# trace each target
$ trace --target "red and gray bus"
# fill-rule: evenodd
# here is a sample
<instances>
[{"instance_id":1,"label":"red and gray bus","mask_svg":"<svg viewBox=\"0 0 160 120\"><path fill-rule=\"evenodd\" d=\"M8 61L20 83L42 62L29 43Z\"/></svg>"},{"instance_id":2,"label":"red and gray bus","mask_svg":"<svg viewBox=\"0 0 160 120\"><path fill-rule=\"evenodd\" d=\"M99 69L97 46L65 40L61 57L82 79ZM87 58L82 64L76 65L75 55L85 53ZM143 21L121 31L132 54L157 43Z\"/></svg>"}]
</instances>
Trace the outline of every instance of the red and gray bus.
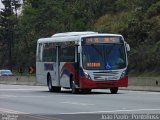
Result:
<instances>
[{"instance_id":1,"label":"red and gray bus","mask_svg":"<svg viewBox=\"0 0 160 120\"><path fill-rule=\"evenodd\" d=\"M38 81L48 86L50 92L57 92L61 91L61 88L71 89L72 93L89 92L93 89L110 89L111 93L116 94L119 87L128 87L128 75L127 68L128 64L127 53L130 49L129 45L124 40L123 36L119 34L113 34L93 32L88 32L74 32L58 33L48 38L42 38L37 41L36 65L36 77Z\"/></svg>"}]
</instances>

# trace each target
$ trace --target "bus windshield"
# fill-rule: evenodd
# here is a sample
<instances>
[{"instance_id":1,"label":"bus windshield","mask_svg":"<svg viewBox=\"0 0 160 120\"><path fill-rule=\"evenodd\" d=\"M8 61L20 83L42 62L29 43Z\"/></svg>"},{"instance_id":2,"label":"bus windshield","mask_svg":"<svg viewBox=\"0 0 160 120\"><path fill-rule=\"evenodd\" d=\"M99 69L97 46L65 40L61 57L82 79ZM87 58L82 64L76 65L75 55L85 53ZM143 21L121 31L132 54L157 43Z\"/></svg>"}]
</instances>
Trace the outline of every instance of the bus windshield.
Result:
<instances>
[{"instance_id":1,"label":"bus windshield","mask_svg":"<svg viewBox=\"0 0 160 120\"><path fill-rule=\"evenodd\" d=\"M110 70L121 69L126 67L126 58L124 44L122 43L105 43L105 44L100 43L98 44L86 44L82 45L82 58L83 68L89 70Z\"/></svg>"}]
</instances>

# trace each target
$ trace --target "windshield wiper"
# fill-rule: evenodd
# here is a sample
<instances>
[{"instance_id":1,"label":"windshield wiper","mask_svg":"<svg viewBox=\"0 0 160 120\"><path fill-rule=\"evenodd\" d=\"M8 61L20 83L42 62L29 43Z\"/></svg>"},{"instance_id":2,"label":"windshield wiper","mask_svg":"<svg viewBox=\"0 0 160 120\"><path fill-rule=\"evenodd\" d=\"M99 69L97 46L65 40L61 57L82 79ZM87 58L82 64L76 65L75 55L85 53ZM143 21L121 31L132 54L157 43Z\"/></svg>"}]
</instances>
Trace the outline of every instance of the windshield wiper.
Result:
<instances>
[{"instance_id":1,"label":"windshield wiper","mask_svg":"<svg viewBox=\"0 0 160 120\"><path fill-rule=\"evenodd\" d=\"M96 48L94 44L91 44L92 48L94 48L101 57L103 58L104 54L98 49Z\"/></svg>"},{"instance_id":2,"label":"windshield wiper","mask_svg":"<svg viewBox=\"0 0 160 120\"><path fill-rule=\"evenodd\" d=\"M110 54L115 46L116 45L118 45L114 43L113 44L106 54L107 56L107 60L109 55ZM122 44L118 44L119 45L123 46L122 45Z\"/></svg>"},{"instance_id":3,"label":"windshield wiper","mask_svg":"<svg viewBox=\"0 0 160 120\"><path fill-rule=\"evenodd\" d=\"M109 55L112 51L112 50L116 44L113 44L106 54L107 56L107 60Z\"/></svg>"},{"instance_id":4,"label":"windshield wiper","mask_svg":"<svg viewBox=\"0 0 160 120\"><path fill-rule=\"evenodd\" d=\"M106 59L104 60L104 65L106 66L104 67L105 69L112 69L112 65L109 63L109 55L112 51L116 44L113 44L110 49L108 50L108 52L107 52L106 53L104 52L105 56L104 56L104 59ZM107 60L105 61L105 60ZM107 50L106 50L107 51Z\"/></svg>"}]
</instances>

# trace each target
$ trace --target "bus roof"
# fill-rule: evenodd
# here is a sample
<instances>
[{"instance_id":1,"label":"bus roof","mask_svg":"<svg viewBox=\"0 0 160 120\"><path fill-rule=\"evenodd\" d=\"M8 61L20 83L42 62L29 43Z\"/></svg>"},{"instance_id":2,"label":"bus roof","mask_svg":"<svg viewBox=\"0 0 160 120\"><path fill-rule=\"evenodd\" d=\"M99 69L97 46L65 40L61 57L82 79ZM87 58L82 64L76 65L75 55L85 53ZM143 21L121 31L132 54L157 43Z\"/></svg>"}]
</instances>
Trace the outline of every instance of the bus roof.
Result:
<instances>
[{"instance_id":1,"label":"bus roof","mask_svg":"<svg viewBox=\"0 0 160 120\"><path fill-rule=\"evenodd\" d=\"M93 34L98 34L98 32L87 31L85 32L72 32L58 33L51 36L54 37L61 37L72 36L77 36L86 35L90 34L88 35Z\"/></svg>"},{"instance_id":2,"label":"bus roof","mask_svg":"<svg viewBox=\"0 0 160 120\"><path fill-rule=\"evenodd\" d=\"M87 32L71 32L59 33L55 34L48 38L40 38L38 41L38 43L49 43L55 41L53 42L58 42L73 41L79 41L81 37L85 37L96 36L121 36L121 37L123 36L119 34L115 34L101 33L89 31L85 31Z\"/></svg>"}]
</instances>

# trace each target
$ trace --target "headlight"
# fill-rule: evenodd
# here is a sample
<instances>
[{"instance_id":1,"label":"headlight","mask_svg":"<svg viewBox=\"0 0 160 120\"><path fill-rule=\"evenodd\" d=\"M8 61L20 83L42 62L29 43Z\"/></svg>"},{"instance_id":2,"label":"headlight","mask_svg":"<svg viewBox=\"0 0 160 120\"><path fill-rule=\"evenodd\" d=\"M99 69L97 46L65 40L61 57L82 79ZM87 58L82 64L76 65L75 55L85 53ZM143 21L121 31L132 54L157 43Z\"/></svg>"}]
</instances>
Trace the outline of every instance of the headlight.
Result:
<instances>
[{"instance_id":1,"label":"headlight","mask_svg":"<svg viewBox=\"0 0 160 120\"><path fill-rule=\"evenodd\" d=\"M86 78L92 80L90 76L87 72L84 72Z\"/></svg>"},{"instance_id":2,"label":"headlight","mask_svg":"<svg viewBox=\"0 0 160 120\"><path fill-rule=\"evenodd\" d=\"M120 79L126 76L126 70L122 72Z\"/></svg>"}]
</instances>

